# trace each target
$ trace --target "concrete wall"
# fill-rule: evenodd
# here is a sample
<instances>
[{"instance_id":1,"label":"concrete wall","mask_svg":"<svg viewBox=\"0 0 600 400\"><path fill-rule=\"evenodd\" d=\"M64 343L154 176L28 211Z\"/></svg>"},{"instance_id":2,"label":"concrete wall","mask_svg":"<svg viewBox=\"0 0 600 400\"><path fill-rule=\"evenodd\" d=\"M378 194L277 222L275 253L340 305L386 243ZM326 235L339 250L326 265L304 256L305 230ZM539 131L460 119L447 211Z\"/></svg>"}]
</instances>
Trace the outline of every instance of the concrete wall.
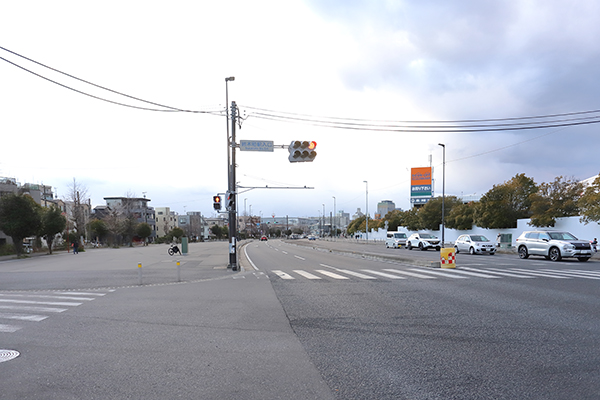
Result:
<instances>
[{"instance_id":1,"label":"concrete wall","mask_svg":"<svg viewBox=\"0 0 600 400\"><path fill-rule=\"evenodd\" d=\"M518 220L517 228L511 229L485 229L474 226L469 230L457 230L445 228L444 233L445 243L453 243L460 235L467 234L480 234L485 236L490 240L494 242L498 234L512 234L512 245L514 246L516 240L520 235L524 231L534 230L539 229L529 225L530 219ZM585 240L592 240L600 237L600 224L594 223L585 224L579 221L580 217L564 217L566 218L558 218L554 228L548 228L555 230L568 231L580 239ZM388 232L384 229L378 230L371 230L368 236L369 241L374 240L374 241L385 240ZM432 233L441 239L441 225L440 230L434 231L422 231ZM398 231L405 232L409 235L415 231L409 231L403 228L399 228ZM357 233L360 239L364 240L366 235L363 233Z\"/></svg>"}]
</instances>

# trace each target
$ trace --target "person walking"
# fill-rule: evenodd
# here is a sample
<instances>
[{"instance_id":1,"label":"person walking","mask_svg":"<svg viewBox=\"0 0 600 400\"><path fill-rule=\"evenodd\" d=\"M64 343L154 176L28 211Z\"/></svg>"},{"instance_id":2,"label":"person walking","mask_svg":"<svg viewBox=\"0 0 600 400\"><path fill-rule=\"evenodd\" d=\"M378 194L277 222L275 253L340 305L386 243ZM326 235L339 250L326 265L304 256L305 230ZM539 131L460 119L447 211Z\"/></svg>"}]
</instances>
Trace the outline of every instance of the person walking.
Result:
<instances>
[{"instance_id":1,"label":"person walking","mask_svg":"<svg viewBox=\"0 0 600 400\"><path fill-rule=\"evenodd\" d=\"M78 241L75 241L73 244L73 254L78 254L78 250L79 246Z\"/></svg>"},{"instance_id":2,"label":"person walking","mask_svg":"<svg viewBox=\"0 0 600 400\"><path fill-rule=\"evenodd\" d=\"M598 243L597 238L594 238L594 239L591 243L592 248L594 252L597 252L597 245Z\"/></svg>"}]
</instances>

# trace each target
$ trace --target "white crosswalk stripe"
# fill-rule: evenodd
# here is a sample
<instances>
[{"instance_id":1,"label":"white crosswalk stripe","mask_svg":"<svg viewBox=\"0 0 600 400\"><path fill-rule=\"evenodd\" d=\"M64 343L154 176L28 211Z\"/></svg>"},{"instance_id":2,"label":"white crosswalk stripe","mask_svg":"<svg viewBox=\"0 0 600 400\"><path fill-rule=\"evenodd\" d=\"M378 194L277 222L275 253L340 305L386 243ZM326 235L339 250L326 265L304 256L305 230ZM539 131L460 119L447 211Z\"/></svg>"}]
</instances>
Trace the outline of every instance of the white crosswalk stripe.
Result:
<instances>
[{"instance_id":1,"label":"white crosswalk stripe","mask_svg":"<svg viewBox=\"0 0 600 400\"><path fill-rule=\"evenodd\" d=\"M360 272L335 267L324 264L319 265L333 271L319 269L310 272L305 270L296 269L291 272L303 278L310 280L322 280L323 276L337 280L348 280L352 278L358 278L362 280L375 280L385 278L395 280L399 280L411 278L418 279L434 279L438 278L467 279L479 278L488 279L514 278L519 279L551 278L556 279L581 279L600 280L600 272L579 270L524 269L516 268L503 269L499 268L480 268L462 267L454 269L441 269L419 268L395 269L385 268L381 270L367 269L361 269ZM294 280L298 278L289 273L280 270L273 270L272 273L285 280ZM0 309L7 306L0 305Z\"/></svg>"},{"instance_id":2,"label":"white crosswalk stripe","mask_svg":"<svg viewBox=\"0 0 600 400\"><path fill-rule=\"evenodd\" d=\"M28 323L31 322L41 322L48 318L50 314L62 313L69 309L64 307L76 307L106 294L101 292L54 292L50 293L0 293L0 333L13 333L22 329L26 325L19 325L11 323L3 323L11 321L22 322ZM51 301L53 300L71 300L69 301Z\"/></svg>"}]
</instances>

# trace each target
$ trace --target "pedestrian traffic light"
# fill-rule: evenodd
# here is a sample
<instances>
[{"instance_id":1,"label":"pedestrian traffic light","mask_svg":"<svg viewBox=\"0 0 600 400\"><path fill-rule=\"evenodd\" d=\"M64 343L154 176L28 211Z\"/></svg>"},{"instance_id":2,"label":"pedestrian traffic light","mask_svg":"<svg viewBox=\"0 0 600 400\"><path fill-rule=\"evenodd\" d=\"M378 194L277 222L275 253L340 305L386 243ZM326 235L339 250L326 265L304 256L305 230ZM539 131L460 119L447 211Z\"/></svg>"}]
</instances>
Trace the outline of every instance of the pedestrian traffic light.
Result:
<instances>
[{"instance_id":1,"label":"pedestrian traffic light","mask_svg":"<svg viewBox=\"0 0 600 400\"><path fill-rule=\"evenodd\" d=\"M226 194L225 206L228 211L235 210L235 194L228 191Z\"/></svg>"},{"instance_id":2,"label":"pedestrian traffic light","mask_svg":"<svg viewBox=\"0 0 600 400\"><path fill-rule=\"evenodd\" d=\"M311 162L315 159L317 154L316 149L317 143L314 141L292 141L288 148L290 154L288 158L290 162Z\"/></svg>"},{"instance_id":3,"label":"pedestrian traffic light","mask_svg":"<svg viewBox=\"0 0 600 400\"><path fill-rule=\"evenodd\" d=\"M222 200L221 196L217 195L215 196L213 196L213 206L215 210L220 210L221 208L221 204Z\"/></svg>"}]
</instances>

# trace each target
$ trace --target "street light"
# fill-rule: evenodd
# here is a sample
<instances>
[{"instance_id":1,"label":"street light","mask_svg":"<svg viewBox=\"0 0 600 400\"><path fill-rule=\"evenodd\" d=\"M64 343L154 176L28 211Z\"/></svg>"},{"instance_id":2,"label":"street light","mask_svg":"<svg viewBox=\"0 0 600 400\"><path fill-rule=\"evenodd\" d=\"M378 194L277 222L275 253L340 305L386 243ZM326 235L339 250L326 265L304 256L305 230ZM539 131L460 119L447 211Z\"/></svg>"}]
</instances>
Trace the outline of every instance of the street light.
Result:
<instances>
[{"instance_id":1,"label":"street light","mask_svg":"<svg viewBox=\"0 0 600 400\"><path fill-rule=\"evenodd\" d=\"M335 229L336 225L337 225L336 216L336 197L334 196L332 196L334 200L334 212L333 223L334 233L334 237L337 237L337 229Z\"/></svg>"},{"instance_id":2,"label":"street light","mask_svg":"<svg viewBox=\"0 0 600 400\"><path fill-rule=\"evenodd\" d=\"M369 215L368 208L368 183L365 179L365 181L363 181L366 185L366 240L368 244L368 219Z\"/></svg>"},{"instance_id":3,"label":"street light","mask_svg":"<svg viewBox=\"0 0 600 400\"><path fill-rule=\"evenodd\" d=\"M326 221L325 216L325 205L324 203L322 204L323 208L323 213L322 217L323 221L322 228L322 237L325 238L325 225Z\"/></svg>"},{"instance_id":4,"label":"street light","mask_svg":"<svg viewBox=\"0 0 600 400\"><path fill-rule=\"evenodd\" d=\"M440 143L437 145L442 146L443 150L443 186L442 207L442 248L444 247L444 243L445 237L444 238L445 226L445 144Z\"/></svg>"}]
</instances>

